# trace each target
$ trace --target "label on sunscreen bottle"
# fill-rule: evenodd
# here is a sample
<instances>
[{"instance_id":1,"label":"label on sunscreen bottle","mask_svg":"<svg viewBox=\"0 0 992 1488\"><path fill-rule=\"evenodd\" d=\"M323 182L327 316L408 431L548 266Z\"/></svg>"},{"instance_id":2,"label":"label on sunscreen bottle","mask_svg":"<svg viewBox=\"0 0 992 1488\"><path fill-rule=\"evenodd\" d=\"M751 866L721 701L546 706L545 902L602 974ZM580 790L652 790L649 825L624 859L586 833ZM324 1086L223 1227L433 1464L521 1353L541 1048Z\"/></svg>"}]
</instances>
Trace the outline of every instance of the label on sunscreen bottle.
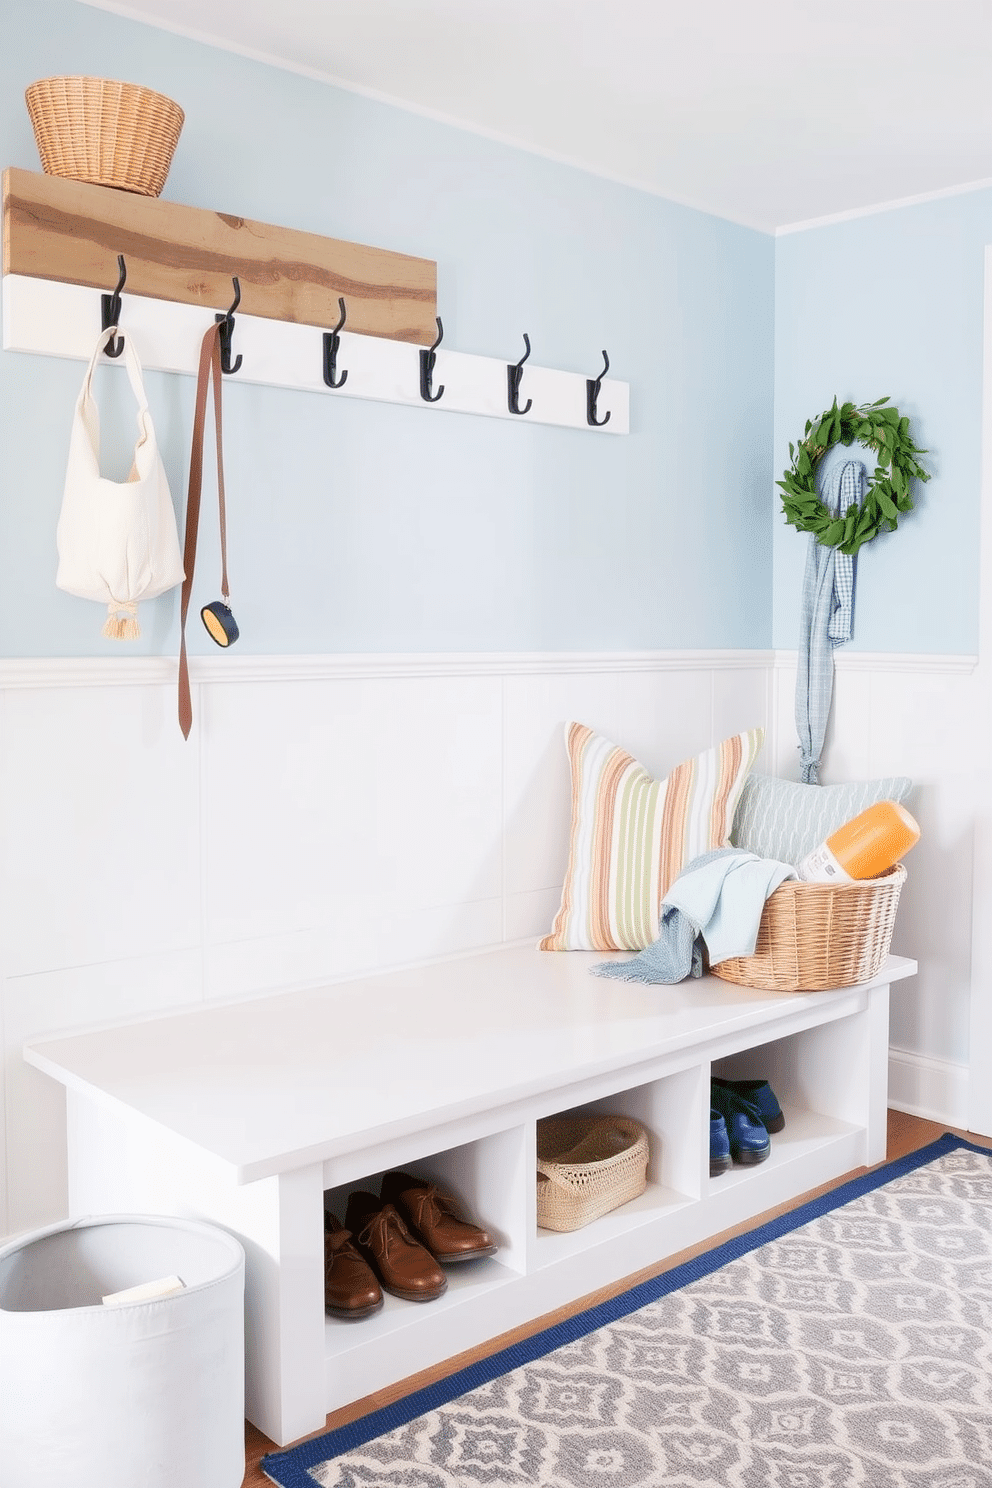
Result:
<instances>
[{"instance_id":1,"label":"label on sunscreen bottle","mask_svg":"<svg viewBox=\"0 0 992 1488\"><path fill-rule=\"evenodd\" d=\"M798 865L797 873L800 880L811 882L831 883L836 882L850 883L855 881L845 870L825 841L810 852Z\"/></svg>"}]
</instances>

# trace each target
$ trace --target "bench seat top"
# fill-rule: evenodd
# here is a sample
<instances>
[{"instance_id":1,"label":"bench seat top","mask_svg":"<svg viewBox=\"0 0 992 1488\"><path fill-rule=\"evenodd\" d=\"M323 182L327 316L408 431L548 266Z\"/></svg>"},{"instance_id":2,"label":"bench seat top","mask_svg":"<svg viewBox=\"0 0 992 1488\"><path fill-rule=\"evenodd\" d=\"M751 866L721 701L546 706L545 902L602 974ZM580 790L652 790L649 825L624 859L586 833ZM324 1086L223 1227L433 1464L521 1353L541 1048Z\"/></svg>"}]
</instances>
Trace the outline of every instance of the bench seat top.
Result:
<instances>
[{"instance_id":1,"label":"bench seat top","mask_svg":"<svg viewBox=\"0 0 992 1488\"><path fill-rule=\"evenodd\" d=\"M666 987L594 977L588 970L604 953L540 953L531 945L506 947L314 988L219 1004L26 1045L25 1060L68 1087L152 1120L229 1164L237 1182L251 1181L571 1085L578 1080L636 1066L740 1032L757 1033L742 1042L762 1042L761 1028L842 996L838 992L778 993L742 988L710 976ZM891 955L877 977L847 992L855 995L913 974L916 962Z\"/></svg>"}]
</instances>

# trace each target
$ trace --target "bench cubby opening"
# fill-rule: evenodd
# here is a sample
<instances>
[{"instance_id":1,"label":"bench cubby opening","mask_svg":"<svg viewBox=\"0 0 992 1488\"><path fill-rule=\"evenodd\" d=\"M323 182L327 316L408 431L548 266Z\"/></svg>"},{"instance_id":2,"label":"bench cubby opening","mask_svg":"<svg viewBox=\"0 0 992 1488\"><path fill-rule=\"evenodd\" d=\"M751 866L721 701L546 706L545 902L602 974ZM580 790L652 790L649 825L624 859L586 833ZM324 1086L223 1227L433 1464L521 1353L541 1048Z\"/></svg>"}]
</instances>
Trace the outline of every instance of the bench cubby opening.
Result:
<instances>
[{"instance_id":1,"label":"bench cubby opening","mask_svg":"<svg viewBox=\"0 0 992 1488\"><path fill-rule=\"evenodd\" d=\"M488 1230L499 1247L497 1257L489 1258L503 1269L522 1272L526 1265L526 1236L529 1218L521 1178L531 1150L530 1131L521 1124L484 1137L389 1165L451 1193L464 1217ZM359 1189L379 1195L386 1167L324 1191L324 1206L344 1224L349 1194ZM462 1269L475 1270L482 1261L461 1263L448 1269L449 1283L453 1273Z\"/></svg>"},{"instance_id":2,"label":"bench cubby opening","mask_svg":"<svg viewBox=\"0 0 992 1488\"><path fill-rule=\"evenodd\" d=\"M619 1114L640 1122L647 1132L649 1148L646 1189L642 1194L588 1224L571 1231L559 1232L542 1228L535 1223L531 1268L553 1265L561 1259L604 1244L611 1244L628 1231L646 1224L653 1224L700 1199L702 1178L702 1152L699 1132L703 1081L703 1070L697 1065L645 1083L618 1090L612 1094L550 1115L576 1116L598 1114ZM536 1188L536 1146L535 1142L534 1182Z\"/></svg>"},{"instance_id":3,"label":"bench cubby opening","mask_svg":"<svg viewBox=\"0 0 992 1488\"><path fill-rule=\"evenodd\" d=\"M814 1026L785 1037L766 1041L714 1062L713 1073L728 1079L768 1079L786 1114L787 1127L805 1115L819 1115L850 1124L865 1124L870 1072L868 1047L853 1019L844 1018Z\"/></svg>"}]
</instances>

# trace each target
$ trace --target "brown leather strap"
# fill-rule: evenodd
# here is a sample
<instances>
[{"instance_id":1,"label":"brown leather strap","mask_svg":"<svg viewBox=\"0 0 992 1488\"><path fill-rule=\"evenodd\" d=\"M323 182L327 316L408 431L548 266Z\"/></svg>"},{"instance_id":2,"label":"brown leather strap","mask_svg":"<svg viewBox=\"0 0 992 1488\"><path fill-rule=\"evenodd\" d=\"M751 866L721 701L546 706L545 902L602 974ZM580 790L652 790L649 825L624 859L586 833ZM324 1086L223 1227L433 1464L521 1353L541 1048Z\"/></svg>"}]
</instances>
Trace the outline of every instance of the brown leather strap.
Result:
<instances>
[{"instance_id":1,"label":"brown leather strap","mask_svg":"<svg viewBox=\"0 0 992 1488\"><path fill-rule=\"evenodd\" d=\"M220 325L218 324L215 344L211 356L211 366L213 374L217 469L217 480L221 559L222 563L221 592L222 599L227 603L230 597L227 569L226 534L226 509L223 463L222 420L222 375L220 345Z\"/></svg>"},{"instance_id":2,"label":"brown leather strap","mask_svg":"<svg viewBox=\"0 0 992 1488\"><path fill-rule=\"evenodd\" d=\"M194 577L202 484L203 451L208 383L213 376L222 574L221 591L225 604L229 598L226 546L226 513L223 468L221 410L221 370L219 326L215 324L208 328L202 341L199 362L191 449L184 544L184 580L181 593L181 639L179 660L178 717L184 738L188 738L192 723L192 712L185 630Z\"/></svg>"}]
</instances>

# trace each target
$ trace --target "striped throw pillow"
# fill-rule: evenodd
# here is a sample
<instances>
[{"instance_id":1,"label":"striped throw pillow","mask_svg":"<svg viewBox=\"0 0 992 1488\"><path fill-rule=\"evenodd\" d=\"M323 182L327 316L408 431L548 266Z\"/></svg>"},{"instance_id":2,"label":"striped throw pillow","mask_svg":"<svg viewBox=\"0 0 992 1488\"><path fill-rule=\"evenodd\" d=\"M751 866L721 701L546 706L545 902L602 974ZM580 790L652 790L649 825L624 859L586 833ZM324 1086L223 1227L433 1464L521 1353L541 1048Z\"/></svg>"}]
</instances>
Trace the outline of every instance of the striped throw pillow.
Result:
<instances>
[{"instance_id":1,"label":"striped throw pillow","mask_svg":"<svg viewBox=\"0 0 992 1488\"><path fill-rule=\"evenodd\" d=\"M715 848L727 847L738 798L763 741L764 731L760 727L732 737L676 767L664 781L657 781L628 753L582 724L571 722L565 732L572 782L570 850L561 903L550 934L538 943L541 950L640 950L658 938L661 900L673 880L692 859Z\"/></svg>"}]
</instances>

